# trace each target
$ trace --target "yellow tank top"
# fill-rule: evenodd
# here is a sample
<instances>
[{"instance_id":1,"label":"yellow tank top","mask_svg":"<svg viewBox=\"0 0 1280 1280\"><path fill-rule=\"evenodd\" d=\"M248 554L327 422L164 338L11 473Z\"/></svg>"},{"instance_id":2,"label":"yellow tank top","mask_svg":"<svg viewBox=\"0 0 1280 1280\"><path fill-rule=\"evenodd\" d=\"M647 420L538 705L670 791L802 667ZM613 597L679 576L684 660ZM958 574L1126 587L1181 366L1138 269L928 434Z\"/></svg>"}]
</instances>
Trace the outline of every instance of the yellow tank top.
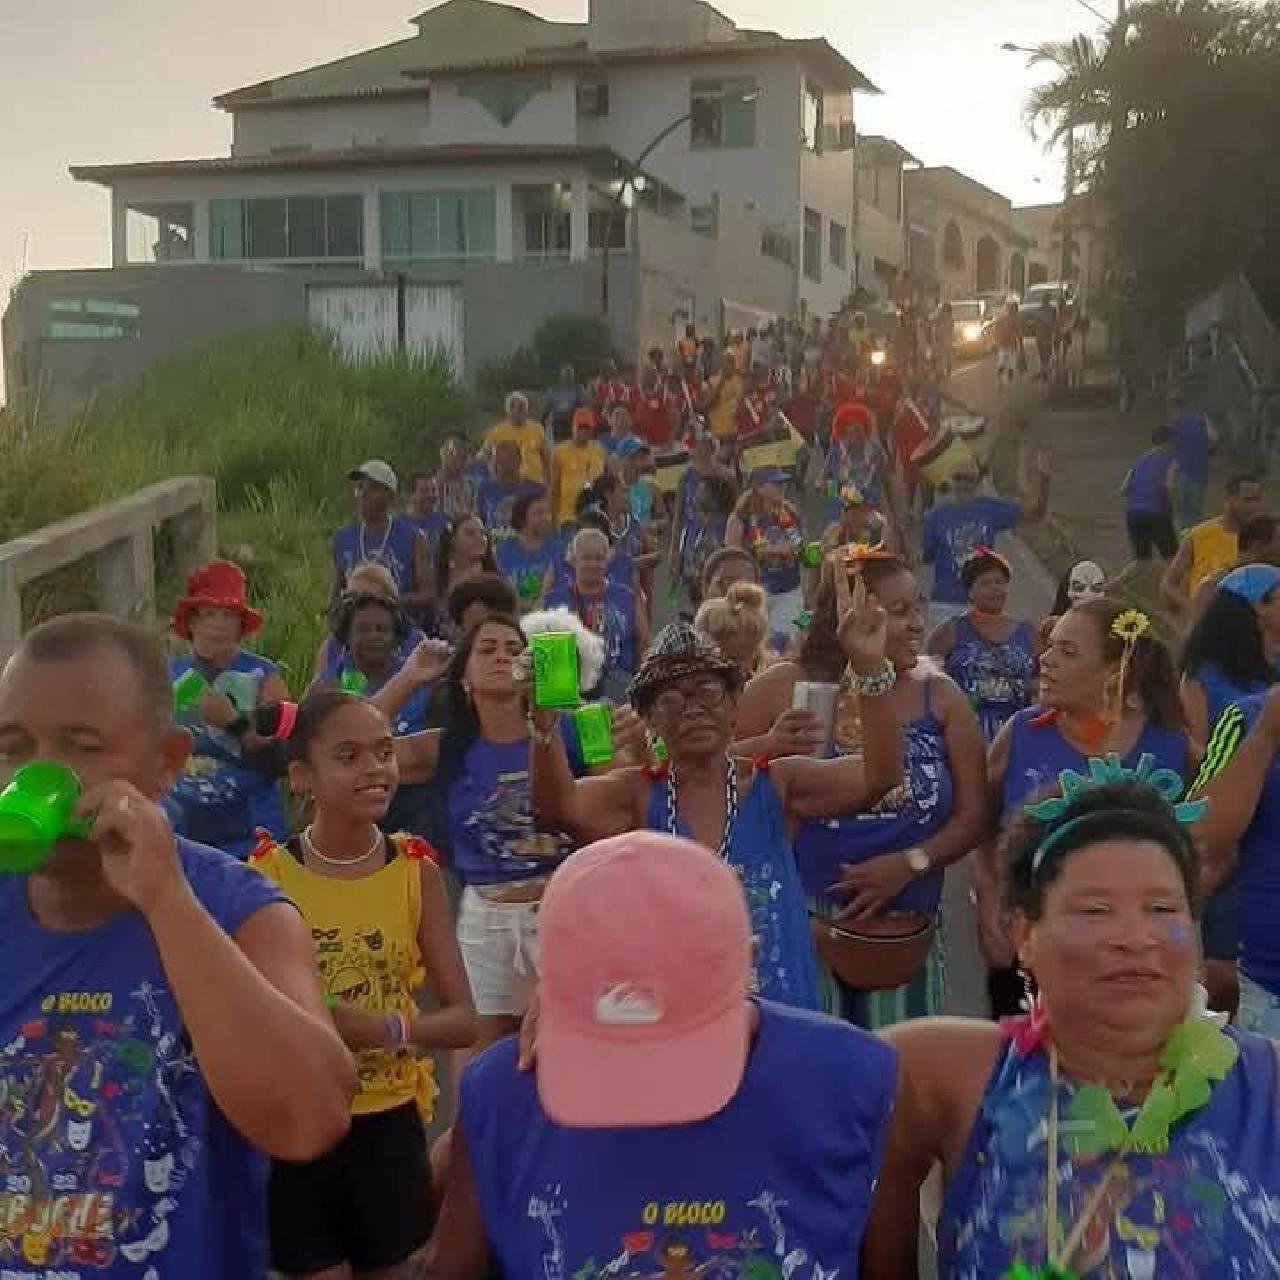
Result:
<instances>
[{"instance_id":1,"label":"yellow tank top","mask_svg":"<svg viewBox=\"0 0 1280 1280\"><path fill-rule=\"evenodd\" d=\"M1191 560L1188 583L1188 594L1193 594L1201 583L1235 564L1238 557L1238 535L1226 529L1220 517L1203 522L1191 529L1187 535L1191 545Z\"/></svg>"},{"instance_id":2,"label":"yellow tank top","mask_svg":"<svg viewBox=\"0 0 1280 1280\"><path fill-rule=\"evenodd\" d=\"M286 849L266 840L251 854L251 864L283 890L311 928L324 988L331 999L374 1012L397 1012L412 1017L418 1012L414 994L424 981L425 971L418 940L422 911L421 875L427 847L420 841L397 835L391 839L396 855L376 873L354 880L323 876L308 869ZM431 1060L407 1050L364 1050L357 1052L358 1088L351 1108L354 1116L385 1111L416 1100L425 1122L431 1120L437 1089Z\"/></svg>"}]
</instances>

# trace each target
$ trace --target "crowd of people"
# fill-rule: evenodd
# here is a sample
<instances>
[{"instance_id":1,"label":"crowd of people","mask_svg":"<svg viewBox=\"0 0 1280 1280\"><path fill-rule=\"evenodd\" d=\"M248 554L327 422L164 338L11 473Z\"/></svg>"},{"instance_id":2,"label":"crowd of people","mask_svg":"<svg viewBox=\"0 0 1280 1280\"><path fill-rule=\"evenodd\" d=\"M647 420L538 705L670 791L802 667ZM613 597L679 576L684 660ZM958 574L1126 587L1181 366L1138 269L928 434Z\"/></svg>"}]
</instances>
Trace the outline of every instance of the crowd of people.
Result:
<instances>
[{"instance_id":1,"label":"crowd of people","mask_svg":"<svg viewBox=\"0 0 1280 1280\"><path fill-rule=\"evenodd\" d=\"M950 422L937 351L920 335L879 359L864 316L852 313L824 329L780 324L709 342L692 331L634 371L609 365L584 386L566 367L537 416L520 391L481 440L447 436L436 467L407 479L377 458L350 470L355 519L335 533L327 631L305 690L249 644L264 624L239 566L220 559L193 572L171 618L177 657L129 622L76 614L33 629L0 677L0 857L0 922L18 963L0 1001L0 1276L396 1278L413 1259L439 1280L914 1278L926 1179L942 1169L935 1232L943 1280L1280 1275L1280 961L1269 920L1279 895L1280 702L1271 688L1280 646L1280 554L1256 477L1232 478L1222 516L1178 533L1182 515L1202 516L1212 429L1182 404L1125 486L1136 563L1161 553L1187 638L1176 655L1095 563L1073 567L1048 618L1019 617L1000 535L1047 513L1052 463L1041 456L1020 499L1001 498ZM945 881L967 858L992 1018L946 1019ZM54 765L72 771L79 794L62 812L31 794Z\"/></svg>"}]
</instances>

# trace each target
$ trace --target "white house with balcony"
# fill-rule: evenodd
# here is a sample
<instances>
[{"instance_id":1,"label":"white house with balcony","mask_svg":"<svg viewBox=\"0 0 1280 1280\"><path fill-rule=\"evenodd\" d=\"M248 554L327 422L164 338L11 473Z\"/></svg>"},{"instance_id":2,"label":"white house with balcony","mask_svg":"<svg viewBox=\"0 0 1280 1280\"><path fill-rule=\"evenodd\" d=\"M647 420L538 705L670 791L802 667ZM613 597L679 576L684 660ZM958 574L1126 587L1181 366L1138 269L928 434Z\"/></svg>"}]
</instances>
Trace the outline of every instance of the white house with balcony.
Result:
<instances>
[{"instance_id":1,"label":"white house with balcony","mask_svg":"<svg viewBox=\"0 0 1280 1280\"><path fill-rule=\"evenodd\" d=\"M448 0L413 19L414 34L390 44L224 94L214 104L232 117L232 146L224 157L74 166L73 176L110 192L112 272L38 273L28 281L23 323L6 322L6 358L28 382L56 359L49 342L93 340L66 319L77 303L134 308L130 326L78 326L117 340L153 341L158 332L136 308L162 309L169 355L184 321L159 298L155 272L199 269L180 288L198 331L201 279L226 289L230 272L261 296L253 312L260 321L345 318L344 341L359 351L432 343L469 369L506 354L555 311L608 309L618 347L637 351L694 321L704 333L787 312L831 315L852 290L856 231L853 94L876 88L823 38L795 39L739 27L702 0L590 0L586 23L553 22L491 0ZM39 294L43 274L60 313L52 324ZM290 297L283 317L260 313L273 306ZM262 281L286 272L296 284Z\"/></svg>"}]
</instances>

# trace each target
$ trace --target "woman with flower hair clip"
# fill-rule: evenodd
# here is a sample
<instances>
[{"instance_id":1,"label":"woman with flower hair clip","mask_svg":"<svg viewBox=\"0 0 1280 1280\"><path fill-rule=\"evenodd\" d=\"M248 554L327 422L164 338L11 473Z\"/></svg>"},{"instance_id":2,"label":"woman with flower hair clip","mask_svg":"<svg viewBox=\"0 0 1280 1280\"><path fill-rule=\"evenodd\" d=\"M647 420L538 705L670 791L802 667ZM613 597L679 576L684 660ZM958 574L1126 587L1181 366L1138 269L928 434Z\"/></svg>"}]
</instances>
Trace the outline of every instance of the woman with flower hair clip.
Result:
<instances>
[{"instance_id":1,"label":"woman with flower hair clip","mask_svg":"<svg viewBox=\"0 0 1280 1280\"><path fill-rule=\"evenodd\" d=\"M1193 768L1191 744L1185 731L1174 666L1166 648L1152 633L1148 616L1103 598L1074 606L1055 623L1040 663L1038 703L1014 715L997 735L988 753L988 788L994 827L1006 826L1029 798L1047 787L1065 769L1081 770L1089 756L1114 751L1131 767L1144 753L1185 779ZM993 846L989 844L975 866L980 943L990 971L989 989L995 1014L1015 1012L1020 1002L1023 985L1013 966L1012 949L1001 922Z\"/></svg>"},{"instance_id":2,"label":"woman with flower hair clip","mask_svg":"<svg viewBox=\"0 0 1280 1280\"><path fill-rule=\"evenodd\" d=\"M885 1036L900 1053L899 1094L862 1259L864 1280L895 1280L914 1275L920 1186L935 1163L942 1168L944 1192L937 1230L939 1280L1083 1280L1087 1277L1264 1280L1280 1268L1275 1209L1280 1189L1280 1122L1277 1046L1261 1037L1223 1027L1196 985L1198 865L1189 827L1204 806L1180 802L1182 779L1147 756L1128 769L1113 755L1062 775L1060 792L1024 811L1002 845L1002 888L1020 961L1035 978L1039 994L1029 1013L1002 1026L967 1019L921 1020L894 1027Z\"/></svg>"}]
</instances>

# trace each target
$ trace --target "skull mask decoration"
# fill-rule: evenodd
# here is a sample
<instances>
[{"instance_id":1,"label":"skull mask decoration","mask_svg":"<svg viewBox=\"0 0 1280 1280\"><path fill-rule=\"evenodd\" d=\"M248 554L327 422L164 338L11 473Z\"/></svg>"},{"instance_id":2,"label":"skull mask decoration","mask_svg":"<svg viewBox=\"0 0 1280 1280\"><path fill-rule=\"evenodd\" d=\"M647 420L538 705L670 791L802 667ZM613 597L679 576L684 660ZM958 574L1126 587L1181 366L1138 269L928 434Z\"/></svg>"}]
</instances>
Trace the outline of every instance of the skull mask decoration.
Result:
<instances>
[{"instance_id":1,"label":"skull mask decoration","mask_svg":"<svg viewBox=\"0 0 1280 1280\"><path fill-rule=\"evenodd\" d=\"M1090 561L1081 561L1072 568L1068 581L1068 597L1073 605L1101 598L1105 592L1105 576L1103 570L1097 563Z\"/></svg>"}]
</instances>

